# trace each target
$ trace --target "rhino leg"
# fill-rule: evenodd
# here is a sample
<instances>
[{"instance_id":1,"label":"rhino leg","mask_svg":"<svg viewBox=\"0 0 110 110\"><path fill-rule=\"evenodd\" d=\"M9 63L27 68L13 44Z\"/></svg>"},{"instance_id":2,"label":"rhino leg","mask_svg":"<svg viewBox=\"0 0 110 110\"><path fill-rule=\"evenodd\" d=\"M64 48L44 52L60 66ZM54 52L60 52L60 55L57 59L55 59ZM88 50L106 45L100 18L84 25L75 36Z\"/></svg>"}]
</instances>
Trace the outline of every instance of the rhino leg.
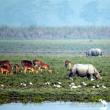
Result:
<instances>
[{"instance_id":1,"label":"rhino leg","mask_svg":"<svg viewBox=\"0 0 110 110\"><path fill-rule=\"evenodd\" d=\"M93 74L90 75L90 79L91 81L95 78L93 78Z\"/></svg>"},{"instance_id":2,"label":"rhino leg","mask_svg":"<svg viewBox=\"0 0 110 110\"><path fill-rule=\"evenodd\" d=\"M90 79L90 74L87 74L87 78Z\"/></svg>"},{"instance_id":3,"label":"rhino leg","mask_svg":"<svg viewBox=\"0 0 110 110\"><path fill-rule=\"evenodd\" d=\"M68 75L70 77L72 77L76 75L76 73L71 70L70 71Z\"/></svg>"},{"instance_id":4,"label":"rhino leg","mask_svg":"<svg viewBox=\"0 0 110 110\"><path fill-rule=\"evenodd\" d=\"M93 80L93 76L95 75L92 74L87 74L87 78L91 80Z\"/></svg>"}]
</instances>

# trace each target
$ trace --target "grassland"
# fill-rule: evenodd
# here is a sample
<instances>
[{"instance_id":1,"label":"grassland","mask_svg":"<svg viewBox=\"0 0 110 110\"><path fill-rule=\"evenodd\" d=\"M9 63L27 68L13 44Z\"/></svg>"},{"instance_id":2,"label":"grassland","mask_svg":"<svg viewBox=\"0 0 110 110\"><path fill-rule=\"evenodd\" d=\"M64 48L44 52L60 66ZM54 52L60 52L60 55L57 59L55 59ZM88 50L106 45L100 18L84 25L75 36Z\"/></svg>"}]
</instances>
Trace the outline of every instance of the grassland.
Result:
<instances>
[{"instance_id":1,"label":"grassland","mask_svg":"<svg viewBox=\"0 0 110 110\"><path fill-rule=\"evenodd\" d=\"M53 71L52 73L48 73L48 71L44 71L36 74L27 73L29 74L20 73L12 75L8 75L8 76L0 74L0 103L5 103L15 101L28 102L32 102L51 101L59 100L68 101L86 101L84 102L93 101L98 101L100 98L110 101L110 73L109 75L110 69L110 57L90 57L65 55L65 56L60 55L60 56L42 55L38 56L24 55L17 55L19 56L13 55L8 55L2 56L1 54L0 59L9 59L12 63L13 64L17 63L20 64L20 60L25 59L31 60L36 59L41 59L50 65L50 66ZM87 78L75 77L71 80L67 79L67 71L64 67L64 62L66 59L70 60L74 63L90 63L94 65L98 70L102 70L101 77L102 75L102 80L98 80L92 81L88 80ZM79 88L70 89L69 85L74 82L77 85L81 85L82 81L83 82L87 83L87 86L83 86L83 85ZM56 83L61 82L61 88L54 87L54 84L58 84ZM50 82L49 86L45 84L46 82ZM27 86L22 86L21 83L25 83L26 85ZM33 85L28 84L32 81ZM101 87L104 85L106 88ZM99 87L96 86L99 85ZM95 88L92 87L95 86Z\"/></svg>"},{"instance_id":2,"label":"grassland","mask_svg":"<svg viewBox=\"0 0 110 110\"><path fill-rule=\"evenodd\" d=\"M38 55L44 54L53 55L63 54L65 55L69 54L74 55L72 54L80 55L84 55L84 52L91 48L100 48L104 51L104 55L110 55L110 39L91 40L87 40L75 39L76 40L71 39L69 40L21 40L23 41L19 40L1 40L0 43L0 52L3 56L5 54L9 54L13 55L12 54L16 55L21 54Z\"/></svg>"},{"instance_id":3,"label":"grassland","mask_svg":"<svg viewBox=\"0 0 110 110\"><path fill-rule=\"evenodd\" d=\"M110 101L110 92L109 94L110 88L110 73L109 75L110 69L110 41L109 39L93 40L80 40L76 39L78 40L34 40L36 41L26 40L21 41L19 40L1 40L0 43L0 60L6 59L10 60L12 64L18 63L19 64L22 59L26 59L31 60L36 59L40 59L48 63L53 71L51 74L47 71L45 71L35 74L27 73L29 74L20 73L12 75L8 75L8 76L0 74L0 103L13 102L11 101L32 102L39 102L47 100L50 101L60 100L67 101L97 101L101 98L106 99L104 100ZM74 81L67 79L67 71L64 67L64 62L66 59L70 60L74 63L90 63L94 65L99 71L102 70L101 76L104 79L100 80L91 81L86 78L74 77L73 80ZM102 57L86 57L84 53L84 52L90 48L94 48L96 47L101 48L104 52L104 56ZM81 86L80 88L72 89L68 86L74 82L76 86L81 85L82 81L83 82L87 83L87 86ZM54 84L58 84L56 83L61 82L61 88L54 87ZM25 83L26 85L27 86L22 86L21 83ZM44 84L47 82L51 83L48 85ZM33 85L28 84L32 81ZM106 88L101 87L104 85ZM99 87L96 86L99 85Z\"/></svg>"}]
</instances>

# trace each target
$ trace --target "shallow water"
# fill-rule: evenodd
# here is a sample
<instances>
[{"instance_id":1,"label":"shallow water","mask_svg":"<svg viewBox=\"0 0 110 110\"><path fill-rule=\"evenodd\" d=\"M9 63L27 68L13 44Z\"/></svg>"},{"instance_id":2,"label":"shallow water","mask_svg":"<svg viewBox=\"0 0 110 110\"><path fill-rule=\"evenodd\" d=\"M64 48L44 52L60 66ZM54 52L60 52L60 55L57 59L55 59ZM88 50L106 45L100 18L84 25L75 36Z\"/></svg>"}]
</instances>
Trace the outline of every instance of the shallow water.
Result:
<instances>
[{"instance_id":1,"label":"shallow water","mask_svg":"<svg viewBox=\"0 0 110 110\"><path fill-rule=\"evenodd\" d=\"M109 104L105 107L100 103L85 103L69 102L45 102L41 103L29 103L25 104L21 103L12 103L4 104L0 105L0 110L110 110L110 103L107 103Z\"/></svg>"}]
</instances>

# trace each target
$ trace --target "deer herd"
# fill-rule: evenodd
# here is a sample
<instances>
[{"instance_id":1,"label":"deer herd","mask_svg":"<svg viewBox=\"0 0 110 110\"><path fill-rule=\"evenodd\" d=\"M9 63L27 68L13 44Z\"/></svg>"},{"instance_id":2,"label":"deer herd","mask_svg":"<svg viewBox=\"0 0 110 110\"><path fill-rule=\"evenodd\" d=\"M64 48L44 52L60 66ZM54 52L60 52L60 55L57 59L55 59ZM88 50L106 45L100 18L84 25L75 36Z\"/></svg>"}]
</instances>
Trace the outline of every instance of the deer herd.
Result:
<instances>
[{"instance_id":1,"label":"deer herd","mask_svg":"<svg viewBox=\"0 0 110 110\"><path fill-rule=\"evenodd\" d=\"M21 72L26 73L38 73L40 71L44 70L48 70L49 72L53 72L50 70L49 71L49 66L50 65L40 60L32 60L34 61L26 60L21 60L21 65L19 64L13 64L15 65L11 64L12 63L8 60L1 60L0 63L0 73L8 75L9 74L17 73Z\"/></svg>"}]
</instances>

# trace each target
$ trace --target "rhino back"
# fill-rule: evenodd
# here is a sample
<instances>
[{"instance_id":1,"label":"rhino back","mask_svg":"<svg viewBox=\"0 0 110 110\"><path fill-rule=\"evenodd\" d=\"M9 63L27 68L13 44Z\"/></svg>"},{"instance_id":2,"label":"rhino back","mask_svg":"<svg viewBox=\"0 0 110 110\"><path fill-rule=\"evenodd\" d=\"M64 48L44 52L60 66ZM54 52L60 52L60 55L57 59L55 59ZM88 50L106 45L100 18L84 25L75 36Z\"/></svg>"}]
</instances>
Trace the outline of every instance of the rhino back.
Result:
<instances>
[{"instance_id":1,"label":"rhino back","mask_svg":"<svg viewBox=\"0 0 110 110\"><path fill-rule=\"evenodd\" d=\"M86 75L88 70L88 64L78 64L76 65L76 69L78 73L78 74L82 75Z\"/></svg>"}]
</instances>

